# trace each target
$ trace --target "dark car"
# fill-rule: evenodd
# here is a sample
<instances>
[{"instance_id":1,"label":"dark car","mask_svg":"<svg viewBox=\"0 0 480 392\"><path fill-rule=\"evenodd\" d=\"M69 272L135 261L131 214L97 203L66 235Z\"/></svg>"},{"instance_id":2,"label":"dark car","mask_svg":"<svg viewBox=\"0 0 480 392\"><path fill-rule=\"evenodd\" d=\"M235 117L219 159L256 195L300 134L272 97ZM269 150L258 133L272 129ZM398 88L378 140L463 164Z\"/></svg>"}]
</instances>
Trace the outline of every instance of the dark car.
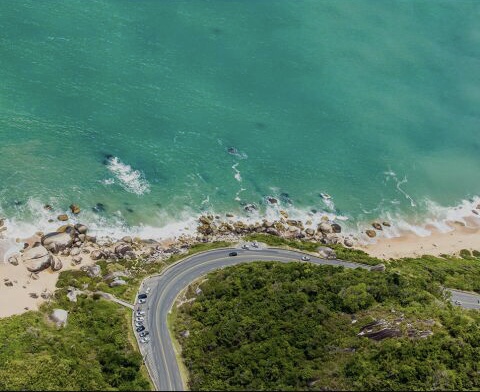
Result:
<instances>
[{"instance_id":1,"label":"dark car","mask_svg":"<svg viewBox=\"0 0 480 392\"><path fill-rule=\"evenodd\" d=\"M147 294L139 294L138 297L138 299L146 299L147 298Z\"/></svg>"},{"instance_id":2,"label":"dark car","mask_svg":"<svg viewBox=\"0 0 480 392\"><path fill-rule=\"evenodd\" d=\"M137 332L141 332L145 330L145 326L142 325L142 326L137 327L136 330Z\"/></svg>"},{"instance_id":3,"label":"dark car","mask_svg":"<svg viewBox=\"0 0 480 392\"><path fill-rule=\"evenodd\" d=\"M236 252L231 252L230 251L229 256L236 256L239 254Z\"/></svg>"},{"instance_id":4,"label":"dark car","mask_svg":"<svg viewBox=\"0 0 480 392\"><path fill-rule=\"evenodd\" d=\"M142 331L144 332L140 332L139 335L141 337L145 337L149 335L149 332L147 331Z\"/></svg>"}]
</instances>

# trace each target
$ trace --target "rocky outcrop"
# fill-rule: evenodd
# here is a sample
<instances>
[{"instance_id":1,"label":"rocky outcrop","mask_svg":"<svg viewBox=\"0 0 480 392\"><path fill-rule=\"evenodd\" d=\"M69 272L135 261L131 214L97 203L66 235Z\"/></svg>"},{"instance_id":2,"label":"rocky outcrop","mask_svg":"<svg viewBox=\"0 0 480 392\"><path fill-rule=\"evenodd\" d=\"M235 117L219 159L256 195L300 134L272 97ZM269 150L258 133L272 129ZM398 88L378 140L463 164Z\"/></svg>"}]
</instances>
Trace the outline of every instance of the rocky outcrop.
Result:
<instances>
[{"instance_id":1,"label":"rocky outcrop","mask_svg":"<svg viewBox=\"0 0 480 392\"><path fill-rule=\"evenodd\" d=\"M89 277L92 278L99 277L101 274L101 270L100 266L96 265L91 265L93 266L83 267Z\"/></svg>"},{"instance_id":2,"label":"rocky outcrop","mask_svg":"<svg viewBox=\"0 0 480 392\"><path fill-rule=\"evenodd\" d=\"M53 232L49 233L42 237L41 242L44 247L53 253L57 253L69 247L73 244L73 238L71 234L64 232L65 233Z\"/></svg>"},{"instance_id":3,"label":"rocky outcrop","mask_svg":"<svg viewBox=\"0 0 480 392\"><path fill-rule=\"evenodd\" d=\"M368 229L368 230L365 231L366 235L371 238L377 237L376 236L376 232L373 230Z\"/></svg>"},{"instance_id":4,"label":"rocky outcrop","mask_svg":"<svg viewBox=\"0 0 480 392\"><path fill-rule=\"evenodd\" d=\"M344 241L344 245L347 247L353 247L354 245L354 241L350 238L345 238Z\"/></svg>"},{"instance_id":5,"label":"rocky outcrop","mask_svg":"<svg viewBox=\"0 0 480 392\"><path fill-rule=\"evenodd\" d=\"M332 233L333 231L332 225L330 223L326 222L321 222L318 226L317 230L322 233L325 234Z\"/></svg>"},{"instance_id":6,"label":"rocky outcrop","mask_svg":"<svg viewBox=\"0 0 480 392\"><path fill-rule=\"evenodd\" d=\"M71 204L70 207L71 212L74 214L79 214L80 212L81 211L79 206L75 204Z\"/></svg>"},{"instance_id":7,"label":"rocky outcrop","mask_svg":"<svg viewBox=\"0 0 480 392\"><path fill-rule=\"evenodd\" d=\"M318 247L317 250L318 253L320 258L329 259L336 259L336 254L334 250L328 247L325 247L321 246L323 247Z\"/></svg>"},{"instance_id":8,"label":"rocky outcrop","mask_svg":"<svg viewBox=\"0 0 480 392\"><path fill-rule=\"evenodd\" d=\"M341 233L342 229L340 225L336 223L332 223L331 226L333 233Z\"/></svg>"},{"instance_id":9,"label":"rocky outcrop","mask_svg":"<svg viewBox=\"0 0 480 392\"><path fill-rule=\"evenodd\" d=\"M22 256L23 261L28 271L33 272L38 272L50 267L53 258L45 247L41 246L36 246L38 247L31 248L25 251Z\"/></svg>"},{"instance_id":10,"label":"rocky outcrop","mask_svg":"<svg viewBox=\"0 0 480 392\"><path fill-rule=\"evenodd\" d=\"M114 279L109 285L109 287L114 287L124 285L128 284L127 283L125 280L118 278Z\"/></svg>"},{"instance_id":11,"label":"rocky outcrop","mask_svg":"<svg viewBox=\"0 0 480 392\"><path fill-rule=\"evenodd\" d=\"M58 215L57 218L60 221L68 221L68 215L64 214L60 214L62 215Z\"/></svg>"},{"instance_id":12,"label":"rocky outcrop","mask_svg":"<svg viewBox=\"0 0 480 392\"><path fill-rule=\"evenodd\" d=\"M54 309L52 313L50 314L50 318L57 326L58 327L62 327L66 326L67 321L68 317L68 313L66 310L62 309Z\"/></svg>"},{"instance_id":13,"label":"rocky outcrop","mask_svg":"<svg viewBox=\"0 0 480 392\"><path fill-rule=\"evenodd\" d=\"M377 230L381 230L379 231L383 230L383 228L381 224L377 222L373 222L372 225L373 228Z\"/></svg>"},{"instance_id":14,"label":"rocky outcrop","mask_svg":"<svg viewBox=\"0 0 480 392\"><path fill-rule=\"evenodd\" d=\"M14 254L8 258L8 262L13 265L17 266L18 265L20 260L21 260L21 255L19 254Z\"/></svg>"},{"instance_id":15,"label":"rocky outcrop","mask_svg":"<svg viewBox=\"0 0 480 392\"><path fill-rule=\"evenodd\" d=\"M128 253L133 251L132 247L128 244L124 243L122 243L115 246L114 251L117 256L122 257L126 255Z\"/></svg>"},{"instance_id":16,"label":"rocky outcrop","mask_svg":"<svg viewBox=\"0 0 480 392\"><path fill-rule=\"evenodd\" d=\"M51 269L54 271L59 271L63 266L62 261L57 257L52 257L51 265Z\"/></svg>"},{"instance_id":17,"label":"rocky outcrop","mask_svg":"<svg viewBox=\"0 0 480 392\"><path fill-rule=\"evenodd\" d=\"M375 271L384 272L386 269L385 265L381 263L382 264L379 264L375 265L370 268L371 271Z\"/></svg>"}]
</instances>

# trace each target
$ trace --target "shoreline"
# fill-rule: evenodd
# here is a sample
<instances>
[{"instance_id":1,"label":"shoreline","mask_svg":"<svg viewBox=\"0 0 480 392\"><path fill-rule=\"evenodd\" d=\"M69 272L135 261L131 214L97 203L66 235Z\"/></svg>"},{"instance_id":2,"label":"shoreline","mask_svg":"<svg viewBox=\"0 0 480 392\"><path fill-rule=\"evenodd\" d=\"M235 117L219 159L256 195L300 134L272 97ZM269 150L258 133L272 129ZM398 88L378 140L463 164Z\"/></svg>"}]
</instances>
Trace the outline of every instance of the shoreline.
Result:
<instances>
[{"instance_id":1,"label":"shoreline","mask_svg":"<svg viewBox=\"0 0 480 392\"><path fill-rule=\"evenodd\" d=\"M241 241L243 236L252 233L264 233L288 239L300 239L317 242L321 245L338 244L364 251L370 255L385 260L427 255L438 256L443 254L456 255L463 249L480 250L480 228L477 217L467 217L462 221L446 221L442 231L435 225L424 225L425 230L430 235L422 236L407 231L401 232L392 232L389 222L366 224L363 230L355 234L344 230L336 221L324 217L318 222L292 220L285 211L280 210L280 219L271 221L264 220L253 222L226 213L226 218L210 215L202 215L195 220L196 224L194 231L178 235L152 239L133 237L114 238L106 236L88 238L79 242L80 233L75 228L80 226L77 215L71 215L67 222L51 222L59 228L51 234L58 234L67 227L72 233L73 243L61 251L56 250L51 252L52 258L60 260L63 265L61 271L85 269L94 264L100 258L104 258L111 262L125 257L146 259L150 257L157 261L167 260L172 253L182 253L195 244L225 240L233 242ZM34 274L28 272L22 261L17 266L6 261L24 246L27 251L43 243L42 233L23 233L27 236L21 238L5 237L11 227L4 224L0 240L0 318L35 310L55 291L60 271L53 271L49 268ZM81 256L82 261L77 263L69 252L75 248ZM116 252L119 246L128 250L126 254ZM10 232L18 235L20 227L16 227ZM22 260L22 251L16 255ZM451 231L445 232L445 227Z\"/></svg>"}]
</instances>

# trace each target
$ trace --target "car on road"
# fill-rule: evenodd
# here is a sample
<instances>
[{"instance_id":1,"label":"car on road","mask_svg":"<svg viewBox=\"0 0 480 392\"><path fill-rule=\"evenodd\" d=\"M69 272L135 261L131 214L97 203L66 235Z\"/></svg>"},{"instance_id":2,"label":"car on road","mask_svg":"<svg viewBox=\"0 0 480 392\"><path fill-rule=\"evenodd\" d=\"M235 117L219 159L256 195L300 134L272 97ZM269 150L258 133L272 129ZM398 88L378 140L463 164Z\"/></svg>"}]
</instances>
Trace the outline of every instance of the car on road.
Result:
<instances>
[{"instance_id":1,"label":"car on road","mask_svg":"<svg viewBox=\"0 0 480 392\"><path fill-rule=\"evenodd\" d=\"M143 293L138 295L138 299L145 299L147 298L147 294Z\"/></svg>"},{"instance_id":2,"label":"car on road","mask_svg":"<svg viewBox=\"0 0 480 392\"><path fill-rule=\"evenodd\" d=\"M236 256L239 254L236 252L231 252L227 255L232 256Z\"/></svg>"},{"instance_id":3,"label":"car on road","mask_svg":"<svg viewBox=\"0 0 480 392\"><path fill-rule=\"evenodd\" d=\"M249 250L249 246L245 244L242 246L242 249Z\"/></svg>"},{"instance_id":4,"label":"car on road","mask_svg":"<svg viewBox=\"0 0 480 392\"><path fill-rule=\"evenodd\" d=\"M143 299L139 299L138 302L139 304L143 304L146 303L146 299L142 298Z\"/></svg>"},{"instance_id":5,"label":"car on road","mask_svg":"<svg viewBox=\"0 0 480 392\"><path fill-rule=\"evenodd\" d=\"M461 305L461 301L457 300L456 299L454 303L457 305Z\"/></svg>"},{"instance_id":6,"label":"car on road","mask_svg":"<svg viewBox=\"0 0 480 392\"><path fill-rule=\"evenodd\" d=\"M151 339L147 336L140 339L141 344L142 343L148 343L150 340Z\"/></svg>"},{"instance_id":7,"label":"car on road","mask_svg":"<svg viewBox=\"0 0 480 392\"><path fill-rule=\"evenodd\" d=\"M255 241L256 242L252 242L251 245L252 247L257 248L258 248L258 243Z\"/></svg>"},{"instance_id":8,"label":"car on road","mask_svg":"<svg viewBox=\"0 0 480 392\"><path fill-rule=\"evenodd\" d=\"M303 256L302 256L301 260L305 261L309 261L310 259L310 257L305 255Z\"/></svg>"},{"instance_id":9,"label":"car on road","mask_svg":"<svg viewBox=\"0 0 480 392\"><path fill-rule=\"evenodd\" d=\"M143 325L143 322L141 321L136 321L135 324L136 327L139 327Z\"/></svg>"},{"instance_id":10,"label":"car on road","mask_svg":"<svg viewBox=\"0 0 480 392\"><path fill-rule=\"evenodd\" d=\"M143 331L139 333L140 338L141 337L145 337L149 335L149 332L147 331Z\"/></svg>"},{"instance_id":11,"label":"car on road","mask_svg":"<svg viewBox=\"0 0 480 392\"><path fill-rule=\"evenodd\" d=\"M145 330L145 326L142 325L136 328L136 332L141 332Z\"/></svg>"},{"instance_id":12,"label":"car on road","mask_svg":"<svg viewBox=\"0 0 480 392\"><path fill-rule=\"evenodd\" d=\"M135 321L139 322L143 322L145 319L145 317L141 316L137 316L135 319Z\"/></svg>"},{"instance_id":13,"label":"car on road","mask_svg":"<svg viewBox=\"0 0 480 392\"><path fill-rule=\"evenodd\" d=\"M145 312L143 311L137 310L136 315L137 317L144 316L145 314Z\"/></svg>"}]
</instances>

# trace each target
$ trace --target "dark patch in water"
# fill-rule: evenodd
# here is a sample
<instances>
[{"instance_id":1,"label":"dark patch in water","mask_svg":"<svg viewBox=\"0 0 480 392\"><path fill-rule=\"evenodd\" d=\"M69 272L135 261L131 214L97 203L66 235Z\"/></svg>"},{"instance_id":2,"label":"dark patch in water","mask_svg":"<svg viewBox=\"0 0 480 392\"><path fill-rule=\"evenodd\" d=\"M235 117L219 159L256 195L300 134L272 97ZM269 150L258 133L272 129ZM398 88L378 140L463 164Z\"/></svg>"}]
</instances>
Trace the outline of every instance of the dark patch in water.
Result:
<instances>
[{"instance_id":1,"label":"dark patch in water","mask_svg":"<svg viewBox=\"0 0 480 392\"><path fill-rule=\"evenodd\" d=\"M106 206L102 203L97 203L93 208L92 206L92 211L97 212L95 213L100 213L105 212L106 208Z\"/></svg>"},{"instance_id":2,"label":"dark patch in water","mask_svg":"<svg viewBox=\"0 0 480 392\"><path fill-rule=\"evenodd\" d=\"M162 204L157 202L158 203L155 203L156 206L160 208L162 208Z\"/></svg>"},{"instance_id":3,"label":"dark patch in water","mask_svg":"<svg viewBox=\"0 0 480 392\"><path fill-rule=\"evenodd\" d=\"M103 161L101 162L105 165L108 165L110 162L114 157L113 155L106 153L102 153L103 157Z\"/></svg>"},{"instance_id":4,"label":"dark patch in water","mask_svg":"<svg viewBox=\"0 0 480 392\"><path fill-rule=\"evenodd\" d=\"M262 129L260 130L266 129L267 125L265 123L261 122L257 122L256 121L255 126L258 129Z\"/></svg>"},{"instance_id":5,"label":"dark patch in water","mask_svg":"<svg viewBox=\"0 0 480 392\"><path fill-rule=\"evenodd\" d=\"M127 209L126 207L126 211L130 213L133 213L135 211L133 209L128 207Z\"/></svg>"},{"instance_id":6,"label":"dark patch in water","mask_svg":"<svg viewBox=\"0 0 480 392\"><path fill-rule=\"evenodd\" d=\"M238 150L234 147L228 147L227 152L230 154L234 155L238 154Z\"/></svg>"},{"instance_id":7,"label":"dark patch in water","mask_svg":"<svg viewBox=\"0 0 480 392\"><path fill-rule=\"evenodd\" d=\"M214 35L218 35L224 32L223 31L223 30L217 27L215 27L211 29L212 33L216 34Z\"/></svg>"},{"instance_id":8,"label":"dark patch in water","mask_svg":"<svg viewBox=\"0 0 480 392\"><path fill-rule=\"evenodd\" d=\"M13 203L15 206L20 206L24 204L23 202L18 200L14 200Z\"/></svg>"},{"instance_id":9,"label":"dark patch in water","mask_svg":"<svg viewBox=\"0 0 480 392\"><path fill-rule=\"evenodd\" d=\"M289 204L293 204L293 203L288 193L284 192L280 194L280 199L282 202L283 203Z\"/></svg>"}]
</instances>

